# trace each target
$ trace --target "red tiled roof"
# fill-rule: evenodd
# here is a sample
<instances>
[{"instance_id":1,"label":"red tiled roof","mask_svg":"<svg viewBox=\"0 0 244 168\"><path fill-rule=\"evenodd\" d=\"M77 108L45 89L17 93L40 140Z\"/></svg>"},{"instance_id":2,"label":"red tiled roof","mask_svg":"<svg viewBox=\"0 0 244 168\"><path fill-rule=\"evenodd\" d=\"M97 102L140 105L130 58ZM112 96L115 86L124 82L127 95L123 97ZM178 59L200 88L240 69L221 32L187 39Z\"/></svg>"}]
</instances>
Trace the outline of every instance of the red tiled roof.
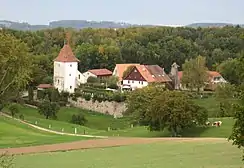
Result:
<instances>
[{"instance_id":1,"label":"red tiled roof","mask_svg":"<svg viewBox=\"0 0 244 168\"><path fill-rule=\"evenodd\" d=\"M116 64L116 67L115 68L117 69L117 73L119 78L119 81L122 81L123 75L123 74L126 70L127 68L131 66L136 66L141 64L131 63L129 64Z\"/></svg>"},{"instance_id":2,"label":"red tiled roof","mask_svg":"<svg viewBox=\"0 0 244 168\"><path fill-rule=\"evenodd\" d=\"M169 77L165 72L164 69L157 65L145 65L145 66L151 75L153 76L154 82L168 82L172 81Z\"/></svg>"},{"instance_id":3,"label":"red tiled roof","mask_svg":"<svg viewBox=\"0 0 244 168\"><path fill-rule=\"evenodd\" d=\"M63 62L79 62L79 61L75 56L73 53L71 48L70 45L66 44L65 44L61 50L58 56L58 57L55 58L54 61Z\"/></svg>"},{"instance_id":4,"label":"red tiled roof","mask_svg":"<svg viewBox=\"0 0 244 168\"><path fill-rule=\"evenodd\" d=\"M222 76L219 72L215 71L207 71L207 72L209 76L209 78L212 78ZM183 76L183 71L179 71L178 74L179 80L181 80Z\"/></svg>"},{"instance_id":5,"label":"red tiled roof","mask_svg":"<svg viewBox=\"0 0 244 168\"><path fill-rule=\"evenodd\" d=\"M135 66L138 71L148 83L155 82L168 82L172 80L168 77L168 76L164 71L164 69L157 65L137 65Z\"/></svg>"},{"instance_id":6,"label":"red tiled roof","mask_svg":"<svg viewBox=\"0 0 244 168\"><path fill-rule=\"evenodd\" d=\"M112 72L110 70L106 69L91 69L93 70L88 70L88 71L97 76L107 76L112 75Z\"/></svg>"},{"instance_id":7,"label":"red tiled roof","mask_svg":"<svg viewBox=\"0 0 244 168\"><path fill-rule=\"evenodd\" d=\"M41 84L36 87L38 88L42 88L43 89L50 88L54 87L50 84Z\"/></svg>"}]
</instances>

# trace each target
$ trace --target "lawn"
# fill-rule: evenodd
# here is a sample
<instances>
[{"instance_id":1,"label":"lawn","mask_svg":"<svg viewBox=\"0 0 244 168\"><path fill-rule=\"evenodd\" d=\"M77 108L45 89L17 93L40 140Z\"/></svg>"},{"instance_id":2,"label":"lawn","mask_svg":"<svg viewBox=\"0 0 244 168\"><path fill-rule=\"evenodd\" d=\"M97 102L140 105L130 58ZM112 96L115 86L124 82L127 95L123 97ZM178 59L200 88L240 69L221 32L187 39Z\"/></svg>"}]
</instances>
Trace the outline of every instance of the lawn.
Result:
<instances>
[{"instance_id":1,"label":"lawn","mask_svg":"<svg viewBox=\"0 0 244 168\"><path fill-rule=\"evenodd\" d=\"M58 114L58 120L46 120L45 117L39 114L37 109L32 108L25 106L21 106L20 109L21 114L23 114L26 121L33 124L37 123L38 126L45 128L49 128L49 124L51 126L51 130L59 131L63 131L69 133L74 133L75 128L77 129L77 133L80 134L100 135L109 136L116 136L139 137L155 137L172 136L166 129L164 132L152 132L148 131L146 127L138 127L130 128L129 119L125 118L115 119L111 116L79 109L77 108L62 108ZM235 121L231 118L212 119L209 121L216 121L221 120L223 123L220 128L213 127L201 128L196 128L185 130L182 134L182 136L191 137L223 137L227 138L231 133L234 122ZM81 126L70 123L70 119L73 114L78 114L79 112L83 113L87 117L88 122L85 126ZM197 103L208 104L209 101L208 109L212 107L213 111L214 109L213 102L217 102L210 99L213 99L211 98L207 99L199 99ZM116 130L107 131L107 127L116 128ZM212 102L212 105L209 103Z\"/></svg>"},{"instance_id":2,"label":"lawn","mask_svg":"<svg viewBox=\"0 0 244 168\"><path fill-rule=\"evenodd\" d=\"M230 118L215 118L217 119L212 118L208 120L211 122L222 120L222 124L221 127L213 127L211 126L203 128L204 127L198 127L185 130L181 135L184 137L213 137L228 138L230 135L232 131L232 128L234 124L234 119ZM170 132L166 130L162 132L151 132L147 130L147 127L133 127L135 128L131 128L122 130L118 130L106 132L99 132L95 134L97 135L116 136L135 137L162 137L171 136L171 134Z\"/></svg>"},{"instance_id":3,"label":"lawn","mask_svg":"<svg viewBox=\"0 0 244 168\"><path fill-rule=\"evenodd\" d=\"M51 133L42 132L30 127L12 119L6 118L2 116L0 116L0 148L14 147L27 146L37 145L48 144L52 144L64 142L68 142L87 139L88 138L79 137L67 136L51 134Z\"/></svg>"},{"instance_id":4,"label":"lawn","mask_svg":"<svg viewBox=\"0 0 244 168\"><path fill-rule=\"evenodd\" d=\"M63 128L65 128L69 125L70 128L66 128L67 132L74 132L74 126L76 125L70 125L70 121L72 117L73 114L76 114L83 113L88 121L85 125L85 127L91 128L87 131L91 131L91 129L95 130L103 130L103 131L108 129L108 127L113 128L118 128L122 129L123 128L127 128L130 126L130 122L128 118L124 118L114 119L113 116L103 114L77 108L68 107L64 107L58 112L57 117L57 122L54 120L46 120L44 116L39 114L37 109L25 106L20 106L20 113L24 115L24 119L32 123L34 123L39 120L39 124L43 124L40 126L44 126L45 128L49 126L49 123L54 123L55 125L57 124L59 131ZM8 110L6 107L4 110L6 113ZM83 133L83 127L81 127L82 131Z\"/></svg>"},{"instance_id":5,"label":"lawn","mask_svg":"<svg viewBox=\"0 0 244 168\"><path fill-rule=\"evenodd\" d=\"M103 168L158 168L162 167L167 168L239 168L243 167L243 163L241 159L242 152L238 149L226 141L215 141L209 142L186 142L168 141L157 143L140 145L136 145L98 149L90 149L78 151L47 153L34 154L28 155L16 156L15 161L15 168L42 168L46 167L55 168L64 168L68 167L77 168L83 167L90 168L94 167Z\"/></svg>"},{"instance_id":6,"label":"lawn","mask_svg":"<svg viewBox=\"0 0 244 168\"><path fill-rule=\"evenodd\" d=\"M214 96L210 96L209 98L205 98L201 99L200 98L196 99L193 99L194 102L200 106L205 107L208 111L208 116L212 118L214 118L218 116L220 112L220 101L215 98ZM230 99L229 101L233 103L237 103L239 101L235 99Z\"/></svg>"}]
</instances>

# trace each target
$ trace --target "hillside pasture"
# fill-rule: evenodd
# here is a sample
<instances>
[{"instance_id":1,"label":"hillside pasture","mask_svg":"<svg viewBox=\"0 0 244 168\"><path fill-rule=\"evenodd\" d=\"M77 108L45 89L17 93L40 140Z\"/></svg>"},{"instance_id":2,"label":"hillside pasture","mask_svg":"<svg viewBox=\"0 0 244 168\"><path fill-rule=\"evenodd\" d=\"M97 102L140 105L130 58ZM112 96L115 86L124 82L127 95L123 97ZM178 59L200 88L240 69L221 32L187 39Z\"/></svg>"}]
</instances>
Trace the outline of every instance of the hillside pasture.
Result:
<instances>
[{"instance_id":1,"label":"hillside pasture","mask_svg":"<svg viewBox=\"0 0 244 168\"><path fill-rule=\"evenodd\" d=\"M87 139L89 138L59 135L43 132L21 123L15 120L8 118L4 117L0 115L0 148L16 147L25 146L29 146L46 144L50 144L75 141Z\"/></svg>"}]
</instances>

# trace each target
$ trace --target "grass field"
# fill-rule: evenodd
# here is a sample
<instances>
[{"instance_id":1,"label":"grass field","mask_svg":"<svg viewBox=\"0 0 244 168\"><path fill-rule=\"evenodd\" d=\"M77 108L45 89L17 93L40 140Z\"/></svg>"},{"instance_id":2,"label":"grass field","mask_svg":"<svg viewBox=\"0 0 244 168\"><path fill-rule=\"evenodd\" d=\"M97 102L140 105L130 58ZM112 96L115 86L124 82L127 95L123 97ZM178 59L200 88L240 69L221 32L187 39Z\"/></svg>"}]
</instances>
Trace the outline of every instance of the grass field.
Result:
<instances>
[{"instance_id":1,"label":"grass field","mask_svg":"<svg viewBox=\"0 0 244 168\"><path fill-rule=\"evenodd\" d=\"M201 127L193 128L185 130L182 134L183 137L213 137L228 138L230 135L232 131L232 128L234 123L234 119L230 118L224 118L218 119L210 118L212 119L208 120L212 122L221 120L223 123L221 127L207 127L203 128ZM166 130L163 132L152 132L148 131L146 127L133 127L135 128L130 128L128 129L105 132L100 132L96 135L116 136L135 137L160 137L171 136L171 134L170 132Z\"/></svg>"},{"instance_id":2,"label":"grass field","mask_svg":"<svg viewBox=\"0 0 244 168\"><path fill-rule=\"evenodd\" d=\"M127 128L131 125L128 123L130 123L128 118L122 118L114 119L112 116L94 112L77 108L68 107L66 108L61 108L57 115L58 119L56 119L60 122L56 122L57 125L59 126L60 130L64 127L65 128L70 121L72 117L73 114L83 113L88 121L85 126L91 129L100 130L107 130L108 127L115 128L121 128L119 129ZM39 114L37 109L25 106L20 106L20 113L24 115L25 120L30 121L28 122L34 123L39 120L43 122L46 120L45 118L44 116ZM8 111L7 107L3 110L8 113ZM55 120L47 120L48 121L54 122L55 124ZM46 123L48 124L44 127L48 127L49 123L49 122ZM67 124L63 126L64 123L66 123ZM74 128L73 127L74 125L70 127ZM73 131L73 129L72 128L72 133Z\"/></svg>"},{"instance_id":3,"label":"grass field","mask_svg":"<svg viewBox=\"0 0 244 168\"><path fill-rule=\"evenodd\" d=\"M20 123L17 121L7 118L0 116L0 148L14 147L27 146L38 145L47 144L51 144L64 142L68 142L86 139L88 138L79 137L57 135L49 133L42 132L28 126Z\"/></svg>"},{"instance_id":4,"label":"grass field","mask_svg":"<svg viewBox=\"0 0 244 168\"><path fill-rule=\"evenodd\" d=\"M63 108L59 111L57 120L46 120L45 117L39 114L37 109L25 106L20 106L20 113L24 115L25 120L30 123L35 124L37 121L37 125L44 128L49 128L49 125L51 125L50 129L56 131L60 131L60 133L63 129L65 133L74 133L75 128L77 128L77 133L80 134L100 135L109 136L116 136L139 137L157 137L170 136L171 134L166 130L162 132L152 132L148 131L146 127L138 127L130 128L130 119L126 118L115 119L111 116L71 107ZM221 120L223 123L220 128L213 127L199 128L194 128L186 130L182 133L182 136L189 137L223 137L227 138L231 133L234 122L233 118L225 118L217 119L211 118L210 121L214 121ZM206 107L211 115L214 116L214 113L219 110L219 102L213 97L205 99L196 99L195 102L200 105ZM88 121L85 126L81 126L69 123L73 114L77 114L79 113L83 113ZM107 131L108 126L109 127L116 130ZM4 111L8 111L6 108Z\"/></svg>"},{"instance_id":5,"label":"grass field","mask_svg":"<svg viewBox=\"0 0 244 168\"><path fill-rule=\"evenodd\" d=\"M44 128L49 128L49 125L51 125L51 130L60 131L64 130L64 132L70 133L74 133L75 128L77 128L77 134L86 134L95 135L116 136L139 137L149 137L170 136L170 133L166 130L163 132L152 132L148 131L146 127L138 127L130 128L130 122L128 118L115 119L111 116L87 111L76 108L62 108L58 114L58 120L46 120L45 117L39 114L37 109L25 106L21 106L20 109L21 114L23 114L26 121L33 124L37 121L37 125ZM182 134L182 136L191 137L223 137L227 138L230 135L234 121L232 118L226 118L216 119L212 118L210 121L222 120L223 124L220 128L213 127L201 128L196 128L185 130ZM70 123L71 116L74 114L79 114L77 113L81 112L87 117L88 123L84 126L75 125ZM217 105L216 101L212 100L212 98L207 99L201 99L197 100L199 104L203 105L206 104L207 108L215 111L214 104ZM116 128L116 130L107 131L107 127Z\"/></svg>"},{"instance_id":6,"label":"grass field","mask_svg":"<svg viewBox=\"0 0 244 168\"><path fill-rule=\"evenodd\" d=\"M77 168L83 167L90 168L94 167L105 168L158 168L162 167L169 168L239 168L243 167L243 163L241 159L242 152L238 149L226 141L217 141L219 140L211 142L183 142L169 141L150 144L125 146L100 149L90 149L78 151L48 153L34 154L30 155L16 156L15 161L15 168L42 168L46 167L55 168L64 168L68 167Z\"/></svg>"}]
</instances>

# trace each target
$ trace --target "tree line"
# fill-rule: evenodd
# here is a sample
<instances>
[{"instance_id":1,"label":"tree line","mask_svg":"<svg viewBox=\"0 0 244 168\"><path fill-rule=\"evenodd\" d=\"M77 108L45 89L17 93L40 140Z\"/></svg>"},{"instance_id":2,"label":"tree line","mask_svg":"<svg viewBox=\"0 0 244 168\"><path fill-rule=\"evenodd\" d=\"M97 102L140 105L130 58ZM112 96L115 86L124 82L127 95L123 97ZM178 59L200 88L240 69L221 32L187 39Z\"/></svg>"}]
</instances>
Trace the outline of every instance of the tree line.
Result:
<instances>
[{"instance_id":1,"label":"tree line","mask_svg":"<svg viewBox=\"0 0 244 168\"><path fill-rule=\"evenodd\" d=\"M177 28L167 27L161 27L147 28L143 27L120 29L93 29L89 28L80 30L66 29L61 28L42 30L33 32L27 31L19 31L7 29L3 29L2 31L12 35L26 44L28 47L34 62L35 66L34 72L36 79L34 84L39 83L47 83L51 81L53 66L53 60L58 54L64 43L65 36L65 32L69 31L71 34L71 44L74 52L80 60L79 69L82 73L83 72L89 69L100 68L106 68L113 70L116 63L130 63L153 64L157 64L162 67L168 72L172 63L175 62L181 66L185 61L187 59L195 58L200 55L206 58L207 69L214 70L224 61L237 58L243 49L244 47L244 28L227 26L223 28L197 28L199 29L181 27Z\"/></svg>"}]
</instances>

